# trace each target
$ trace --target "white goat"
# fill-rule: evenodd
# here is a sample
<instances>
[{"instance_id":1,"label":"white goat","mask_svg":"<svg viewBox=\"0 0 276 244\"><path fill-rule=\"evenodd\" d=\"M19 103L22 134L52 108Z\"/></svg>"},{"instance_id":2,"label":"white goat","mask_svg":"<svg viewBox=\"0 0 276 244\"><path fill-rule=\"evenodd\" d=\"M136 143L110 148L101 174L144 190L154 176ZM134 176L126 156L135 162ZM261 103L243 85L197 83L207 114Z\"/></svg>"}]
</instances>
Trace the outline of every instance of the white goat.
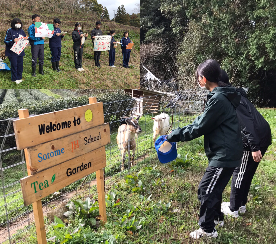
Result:
<instances>
[{"instance_id":1,"label":"white goat","mask_svg":"<svg viewBox=\"0 0 276 244\"><path fill-rule=\"evenodd\" d=\"M118 129L117 139L117 143L121 153L122 159L122 163L121 170L124 170L125 156L126 151L128 152L129 160L129 166L132 166L134 161L136 145L135 138L137 137L137 133L141 133L141 128L138 123L140 116L136 119L132 118L124 118L121 120L121 124L119 128ZM130 151L131 149L132 151L132 156L131 158Z\"/></svg>"},{"instance_id":2,"label":"white goat","mask_svg":"<svg viewBox=\"0 0 276 244\"><path fill-rule=\"evenodd\" d=\"M159 135L163 135L167 134L169 129L170 129L170 119L169 115L165 113L162 113L152 118L154 120L153 131L153 141L157 140L156 139Z\"/></svg>"}]
</instances>

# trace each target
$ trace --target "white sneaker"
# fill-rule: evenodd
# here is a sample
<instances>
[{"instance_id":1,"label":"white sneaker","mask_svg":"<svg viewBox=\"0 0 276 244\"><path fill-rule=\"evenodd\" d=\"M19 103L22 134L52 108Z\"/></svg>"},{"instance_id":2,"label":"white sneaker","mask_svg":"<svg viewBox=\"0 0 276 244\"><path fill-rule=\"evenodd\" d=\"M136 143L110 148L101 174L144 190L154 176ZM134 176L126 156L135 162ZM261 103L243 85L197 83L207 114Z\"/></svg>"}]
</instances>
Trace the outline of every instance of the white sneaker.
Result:
<instances>
[{"instance_id":1,"label":"white sneaker","mask_svg":"<svg viewBox=\"0 0 276 244\"><path fill-rule=\"evenodd\" d=\"M214 220L215 225L219 227L223 227L224 225L224 221L220 221Z\"/></svg>"},{"instance_id":2,"label":"white sneaker","mask_svg":"<svg viewBox=\"0 0 276 244\"><path fill-rule=\"evenodd\" d=\"M230 208L230 202L223 202L221 206L221 212L222 212L226 215L231 216L236 218L239 217L238 211L231 211Z\"/></svg>"},{"instance_id":3,"label":"white sneaker","mask_svg":"<svg viewBox=\"0 0 276 244\"><path fill-rule=\"evenodd\" d=\"M81 68L76 69L81 72L82 71Z\"/></svg>"},{"instance_id":4,"label":"white sneaker","mask_svg":"<svg viewBox=\"0 0 276 244\"><path fill-rule=\"evenodd\" d=\"M23 81L21 80L17 80L15 81L17 85L18 84L19 84Z\"/></svg>"},{"instance_id":5,"label":"white sneaker","mask_svg":"<svg viewBox=\"0 0 276 244\"><path fill-rule=\"evenodd\" d=\"M218 235L218 233L214 228L213 232L210 233L206 232L200 228L199 229L194 231L190 233L190 237L194 239L198 239L204 236L206 236L210 238L216 238Z\"/></svg>"},{"instance_id":6,"label":"white sneaker","mask_svg":"<svg viewBox=\"0 0 276 244\"><path fill-rule=\"evenodd\" d=\"M114 65L112 66L110 67L117 67Z\"/></svg>"},{"instance_id":7,"label":"white sneaker","mask_svg":"<svg viewBox=\"0 0 276 244\"><path fill-rule=\"evenodd\" d=\"M82 68L79 69L82 71L84 71L84 69Z\"/></svg>"},{"instance_id":8,"label":"white sneaker","mask_svg":"<svg viewBox=\"0 0 276 244\"><path fill-rule=\"evenodd\" d=\"M246 211L246 206L241 206L238 211L242 214L244 214Z\"/></svg>"}]
</instances>

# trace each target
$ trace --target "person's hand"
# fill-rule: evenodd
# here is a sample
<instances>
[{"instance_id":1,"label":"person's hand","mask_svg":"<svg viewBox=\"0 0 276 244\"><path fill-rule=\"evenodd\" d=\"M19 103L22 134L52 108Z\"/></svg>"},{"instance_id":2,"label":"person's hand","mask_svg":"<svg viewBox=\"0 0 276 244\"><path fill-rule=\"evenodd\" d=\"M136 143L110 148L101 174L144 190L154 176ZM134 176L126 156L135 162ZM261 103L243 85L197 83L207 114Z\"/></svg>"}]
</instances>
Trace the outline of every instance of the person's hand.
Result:
<instances>
[{"instance_id":1,"label":"person's hand","mask_svg":"<svg viewBox=\"0 0 276 244\"><path fill-rule=\"evenodd\" d=\"M58 36L62 35L60 33L56 33L57 37Z\"/></svg>"},{"instance_id":2,"label":"person's hand","mask_svg":"<svg viewBox=\"0 0 276 244\"><path fill-rule=\"evenodd\" d=\"M260 162L262 158L262 155L260 150L259 150L255 152L252 152L252 156L254 161L256 162Z\"/></svg>"},{"instance_id":3,"label":"person's hand","mask_svg":"<svg viewBox=\"0 0 276 244\"><path fill-rule=\"evenodd\" d=\"M88 33L84 36L87 37L88 37Z\"/></svg>"},{"instance_id":4,"label":"person's hand","mask_svg":"<svg viewBox=\"0 0 276 244\"><path fill-rule=\"evenodd\" d=\"M46 37L42 37L43 41L45 38Z\"/></svg>"},{"instance_id":5,"label":"person's hand","mask_svg":"<svg viewBox=\"0 0 276 244\"><path fill-rule=\"evenodd\" d=\"M28 38L28 36L24 37L25 40L29 39Z\"/></svg>"},{"instance_id":6,"label":"person's hand","mask_svg":"<svg viewBox=\"0 0 276 244\"><path fill-rule=\"evenodd\" d=\"M19 38L15 38L14 41L14 42L18 42L19 40Z\"/></svg>"},{"instance_id":7,"label":"person's hand","mask_svg":"<svg viewBox=\"0 0 276 244\"><path fill-rule=\"evenodd\" d=\"M94 39L95 37L96 36L91 37Z\"/></svg>"},{"instance_id":8,"label":"person's hand","mask_svg":"<svg viewBox=\"0 0 276 244\"><path fill-rule=\"evenodd\" d=\"M83 34L81 34L80 37L83 37Z\"/></svg>"}]
</instances>

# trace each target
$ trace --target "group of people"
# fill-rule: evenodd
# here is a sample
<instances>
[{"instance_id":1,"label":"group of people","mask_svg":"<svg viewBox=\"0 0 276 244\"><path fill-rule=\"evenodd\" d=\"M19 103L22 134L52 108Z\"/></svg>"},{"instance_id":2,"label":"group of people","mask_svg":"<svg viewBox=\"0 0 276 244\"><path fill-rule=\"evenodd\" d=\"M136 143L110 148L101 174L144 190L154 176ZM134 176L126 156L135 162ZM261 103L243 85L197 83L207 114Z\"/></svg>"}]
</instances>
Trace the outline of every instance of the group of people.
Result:
<instances>
[{"instance_id":1,"label":"group of people","mask_svg":"<svg viewBox=\"0 0 276 244\"><path fill-rule=\"evenodd\" d=\"M9 57L11 68L11 80L17 84L22 83L23 63L23 58L25 55L24 49L19 55L11 50L12 46L17 42L20 35L24 37L24 39L28 40L31 46L32 60L32 76L36 78L36 73L37 59L39 64L39 74L44 75L43 64L44 66L44 43L45 37L35 37L35 22L40 22L40 16L35 13L32 17L32 25L29 26L28 31L29 38L22 28L22 21L18 18L14 18L11 22L11 27L7 31L4 41L6 45L5 56ZM51 51L51 56L52 68L54 71L61 72L59 63L61 56L61 41L65 34L61 32L60 28L61 21L57 18L53 19L54 33L49 40L49 47ZM123 37L119 43L114 39L115 31L111 30L109 34L112 36L111 40L109 54L109 66L115 67L115 49L117 44L121 45L123 60L123 67L129 68L129 60L131 49L127 49L127 45L132 42L128 36L128 32L124 32ZM75 68L79 71L85 71L82 67L82 57L84 44L82 42L83 36L86 40L89 35L82 32L80 23L76 23L74 30L72 33ZM104 35L100 28L102 23L98 21L96 23L96 27L91 33L92 42L96 36ZM95 66L100 67L100 59L101 51L94 51Z\"/></svg>"},{"instance_id":2,"label":"group of people","mask_svg":"<svg viewBox=\"0 0 276 244\"><path fill-rule=\"evenodd\" d=\"M204 144L205 152L209 162L198 189L198 198L201 204L199 214L199 224L200 228L190 233L190 238L197 239L203 236L212 237L217 237L218 233L214 226L224 226L224 215L229 215L233 217L239 217L239 214L246 212L247 199L250 188L251 182L260 162L272 140L270 127L268 123L247 98L246 93L243 88L236 88L231 86L227 73L221 69L219 63L215 60L209 59L199 65L196 72L196 78L198 83L201 88L205 88L211 92L207 96L207 100L203 114L197 117L192 124L173 130L167 137L168 142L189 141L204 135ZM230 202L222 202L222 194L231 177L232 175Z\"/></svg>"}]
</instances>

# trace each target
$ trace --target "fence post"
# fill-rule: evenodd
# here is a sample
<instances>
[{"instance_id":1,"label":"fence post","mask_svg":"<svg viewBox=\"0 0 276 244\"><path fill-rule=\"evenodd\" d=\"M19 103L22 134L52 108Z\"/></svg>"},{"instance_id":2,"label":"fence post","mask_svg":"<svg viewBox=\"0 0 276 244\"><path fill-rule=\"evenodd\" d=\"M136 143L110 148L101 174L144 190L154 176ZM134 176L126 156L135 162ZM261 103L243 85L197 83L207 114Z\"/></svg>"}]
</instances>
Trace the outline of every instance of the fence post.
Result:
<instances>
[{"instance_id":1,"label":"fence post","mask_svg":"<svg viewBox=\"0 0 276 244\"><path fill-rule=\"evenodd\" d=\"M104 172L104 168L97 171L96 172L97 187L98 195L99 211L100 215L100 219L105 223L107 220L106 212L105 195L105 191ZM96 97L90 97L89 100L89 104L97 103L97 101Z\"/></svg>"},{"instance_id":2,"label":"fence post","mask_svg":"<svg viewBox=\"0 0 276 244\"><path fill-rule=\"evenodd\" d=\"M45 227L41 200L37 201L32 204L35 222L36 227L37 239L38 244L47 244L46 236L46 232ZM29 113L28 109L19 109L18 111L20 119L29 117ZM28 175L31 175L31 172L29 162L29 158L27 149L24 149L25 154L25 158L27 169Z\"/></svg>"}]
</instances>

